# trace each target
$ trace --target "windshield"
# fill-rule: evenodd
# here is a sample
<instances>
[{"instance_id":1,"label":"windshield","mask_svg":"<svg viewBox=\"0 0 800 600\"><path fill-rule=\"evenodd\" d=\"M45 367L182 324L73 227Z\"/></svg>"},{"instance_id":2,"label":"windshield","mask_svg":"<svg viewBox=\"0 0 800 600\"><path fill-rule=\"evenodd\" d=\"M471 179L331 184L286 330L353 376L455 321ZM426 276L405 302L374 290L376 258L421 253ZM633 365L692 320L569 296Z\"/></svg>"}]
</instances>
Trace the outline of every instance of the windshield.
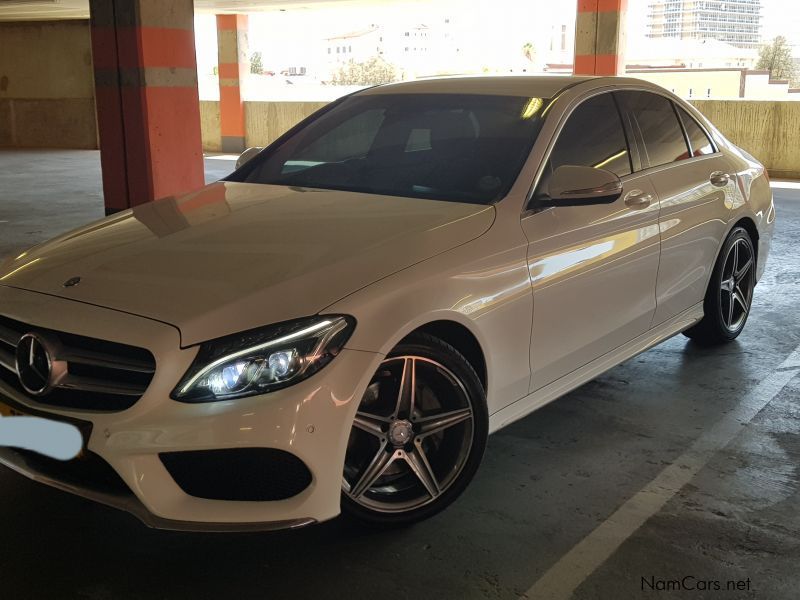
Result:
<instances>
[{"instance_id":1,"label":"windshield","mask_svg":"<svg viewBox=\"0 0 800 600\"><path fill-rule=\"evenodd\" d=\"M263 152L227 180L316 188L486 204L499 200L508 193L532 147L541 126L542 99L507 96L447 94L371 94L350 96Z\"/></svg>"}]
</instances>

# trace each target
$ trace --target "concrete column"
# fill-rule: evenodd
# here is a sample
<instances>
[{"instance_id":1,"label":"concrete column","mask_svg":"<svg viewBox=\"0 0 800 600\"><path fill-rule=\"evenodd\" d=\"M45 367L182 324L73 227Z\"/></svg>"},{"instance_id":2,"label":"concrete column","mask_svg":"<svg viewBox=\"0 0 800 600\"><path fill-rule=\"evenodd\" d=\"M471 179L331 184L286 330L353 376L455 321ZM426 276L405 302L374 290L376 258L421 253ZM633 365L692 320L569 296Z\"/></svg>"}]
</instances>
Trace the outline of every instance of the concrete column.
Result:
<instances>
[{"instance_id":1,"label":"concrete column","mask_svg":"<svg viewBox=\"0 0 800 600\"><path fill-rule=\"evenodd\" d=\"M188 191L204 185L204 176L197 81L192 0L90 0L92 51L106 214L111 214L154 199Z\"/></svg>"},{"instance_id":2,"label":"concrete column","mask_svg":"<svg viewBox=\"0 0 800 600\"><path fill-rule=\"evenodd\" d=\"M250 69L247 38L248 20L247 15L217 15L218 55L218 69L220 92L220 114L221 148L223 152L241 153L246 147L245 117L242 85Z\"/></svg>"},{"instance_id":3,"label":"concrete column","mask_svg":"<svg viewBox=\"0 0 800 600\"><path fill-rule=\"evenodd\" d=\"M625 41L624 31L627 0L578 0L575 42L574 75L622 75L625 71L624 57Z\"/></svg>"}]
</instances>

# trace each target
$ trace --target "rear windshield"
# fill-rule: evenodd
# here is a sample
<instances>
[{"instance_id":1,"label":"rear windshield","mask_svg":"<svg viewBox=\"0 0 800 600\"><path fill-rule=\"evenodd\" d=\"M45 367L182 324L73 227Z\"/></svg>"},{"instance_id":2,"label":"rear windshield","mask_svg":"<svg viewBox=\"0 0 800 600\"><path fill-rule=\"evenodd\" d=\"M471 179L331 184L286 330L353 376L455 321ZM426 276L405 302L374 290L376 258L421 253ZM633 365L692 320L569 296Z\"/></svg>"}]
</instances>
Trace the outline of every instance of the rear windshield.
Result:
<instances>
[{"instance_id":1,"label":"rear windshield","mask_svg":"<svg viewBox=\"0 0 800 600\"><path fill-rule=\"evenodd\" d=\"M265 151L227 179L234 181L327 189L486 204L499 200L508 193L532 147L541 126L541 114L545 103L539 98L503 96L447 94L379 94L350 96Z\"/></svg>"}]
</instances>

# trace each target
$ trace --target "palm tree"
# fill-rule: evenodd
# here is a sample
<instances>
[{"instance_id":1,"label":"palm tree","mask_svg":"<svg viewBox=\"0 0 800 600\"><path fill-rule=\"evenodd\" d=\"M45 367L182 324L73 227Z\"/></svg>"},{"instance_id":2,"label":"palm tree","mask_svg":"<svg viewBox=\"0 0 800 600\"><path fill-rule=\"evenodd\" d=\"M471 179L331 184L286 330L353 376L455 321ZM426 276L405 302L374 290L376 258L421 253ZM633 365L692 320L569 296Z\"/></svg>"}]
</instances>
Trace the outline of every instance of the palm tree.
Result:
<instances>
[{"instance_id":1,"label":"palm tree","mask_svg":"<svg viewBox=\"0 0 800 600\"><path fill-rule=\"evenodd\" d=\"M529 61L533 62L535 55L535 48L532 42L528 42L523 45L522 50L524 55Z\"/></svg>"}]
</instances>

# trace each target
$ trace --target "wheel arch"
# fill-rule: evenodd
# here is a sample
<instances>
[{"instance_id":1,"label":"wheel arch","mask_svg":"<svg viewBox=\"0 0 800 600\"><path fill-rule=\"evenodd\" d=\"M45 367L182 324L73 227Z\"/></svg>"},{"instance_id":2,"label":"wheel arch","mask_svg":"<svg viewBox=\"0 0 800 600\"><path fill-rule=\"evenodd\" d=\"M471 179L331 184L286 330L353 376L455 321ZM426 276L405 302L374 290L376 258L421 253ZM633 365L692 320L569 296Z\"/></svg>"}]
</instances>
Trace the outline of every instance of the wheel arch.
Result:
<instances>
[{"instance_id":1,"label":"wheel arch","mask_svg":"<svg viewBox=\"0 0 800 600\"><path fill-rule=\"evenodd\" d=\"M737 227L741 227L747 231L753 245L755 255L754 257L756 265L758 260L759 242L760 237L757 226L752 218L748 216L742 216L731 226L725 238L726 240L731 231L732 231Z\"/></svg>"},{"instance_id":2,"label":"wheel arch","mask_svg":"<svg viewBox=\"0 0 800 600\"><path fill-rule=\"evenodd\" d=\"M439 319L419 326L404 336L403 340L415 333L426 333L444 341L460 352L470 364L477 374L485 391L488 391L488 371L485 354L479 341L472 331L463 324L453 320L445 319Z\"/></svg>"},{"instance_id":3,"label":"wheel arch","mask_svg":"<svg viewBox=\"0 0 800 600\"><path fill-rule=\"evenodd\" d=\"M758 263L758 245L759 235L757 227L754 220L749 215L743 215L734 221L731 220L723 236L719 239L717 251L715 257L714 262L708 272L704 289L707 290L710 284L714 266L719 260L722 251L726 242L732 231L738 227L742 227L748 233L754 248L756 266Z\"/></svg>"}]
</instances>

